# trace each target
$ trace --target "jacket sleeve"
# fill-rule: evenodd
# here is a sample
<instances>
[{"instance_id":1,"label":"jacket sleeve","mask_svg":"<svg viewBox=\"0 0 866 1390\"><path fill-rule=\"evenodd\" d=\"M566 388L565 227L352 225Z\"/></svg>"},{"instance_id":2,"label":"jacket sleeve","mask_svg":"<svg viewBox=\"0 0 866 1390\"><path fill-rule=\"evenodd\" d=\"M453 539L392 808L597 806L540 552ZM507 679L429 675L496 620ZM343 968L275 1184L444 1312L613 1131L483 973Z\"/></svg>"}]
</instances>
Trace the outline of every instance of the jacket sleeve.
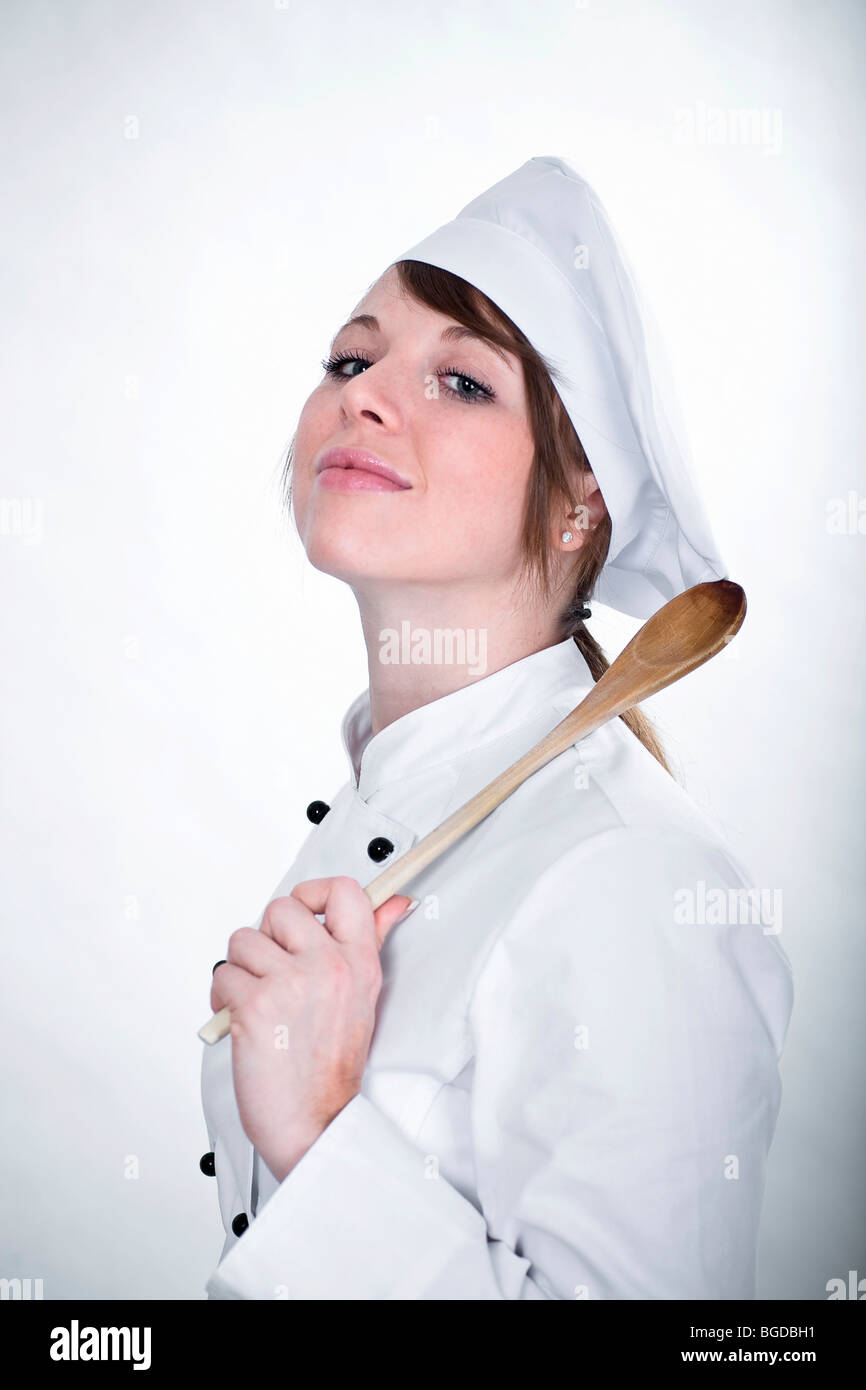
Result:
<instances>
[{"instance_id":1,"label":"jacket sleeve","mask_svg":"<svg viewBox=\"0 0 866 1390\"><path fill-rule=\"evenodd\" d=\"M470 1120L479 1209L441 1175L431 1181L420 1150L360 1092L340 1112L280 1185L268 1172L270 1196L207 1284L211 1298L372 1299L726 1299L754 1297L756 1245L766 1161L782 1093L778 1066L793 999L790 964L777 939L781 922L756 909L756 900L730 857L714 845L673 829L624 827L595 836L570 850L541 875L496 936L478 975L468 1015L476 1049Z\"/></svg>"}]
</instances>

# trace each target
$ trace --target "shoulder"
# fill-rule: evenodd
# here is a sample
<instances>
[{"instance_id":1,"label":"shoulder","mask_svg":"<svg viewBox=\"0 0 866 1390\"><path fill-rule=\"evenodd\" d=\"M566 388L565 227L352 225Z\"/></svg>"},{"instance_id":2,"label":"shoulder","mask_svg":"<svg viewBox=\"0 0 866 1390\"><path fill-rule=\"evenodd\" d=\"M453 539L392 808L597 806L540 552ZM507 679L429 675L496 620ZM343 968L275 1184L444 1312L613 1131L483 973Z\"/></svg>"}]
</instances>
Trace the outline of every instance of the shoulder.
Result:
<instances>
[{"instance_id":1,"label":"shoulder","mask_svg":"<svg viewBox=\"0 0 866 1390\"><path fill-rule=\"evenodd\" d=\"M700 847L725 863L727 873L744 884L752 872L733 845L719 820L664 768L621 719L613 719L587 737L577 741L535 773L514 793L512 814L503 806L503 815L534 830L560 852L579 846L582 853L607 858L641 852L648 840L660 839L668 858L675 853L681 861ZM558 718L568 712L567 702L551 711ZM612 838L600 838L607 831L627 831ZM550 864L553 854L544 858Z\"/></svg>"},{"instance_id":2,"label":"shoulder","mask_svg":"<svg viewBox=\"0 0 866 1390\"><path fill-rule=\"evenodd\" d=\"M671 822L619 825L593 834L563 851L534 879L496 933L476 982L473 1007L488 1016L508 999L520 998L530 1013L543 1001L545 1010L600 1008L632 1029L641 1019L651 1033L678 1028L681 1043L712 1017L723 1030L758 1029L780 1054L793 1004L792 968L779 939L782 922L777 900L746 881L741 870L720 842Z\"/></svg>"},{"instance_id":3,"label":"shoulder","mask_svg":"<svg viewBox=\"0 0 866 1390\"><path fill-rule=\"evenodd\" d=\"M734 859L725 843L697 824L691 826L674 819L660 818L610 825L583 836L564 848L532 882L509 925L516 931L523 907L530 916L558 904L565 915L574 914L583 920L605 920L612 929L625 932L634 931L636 922L653 921L661 928L684 920L685 895L700 886L734 892L751 889L742 866Z\"/></svg>"}]
</instances>

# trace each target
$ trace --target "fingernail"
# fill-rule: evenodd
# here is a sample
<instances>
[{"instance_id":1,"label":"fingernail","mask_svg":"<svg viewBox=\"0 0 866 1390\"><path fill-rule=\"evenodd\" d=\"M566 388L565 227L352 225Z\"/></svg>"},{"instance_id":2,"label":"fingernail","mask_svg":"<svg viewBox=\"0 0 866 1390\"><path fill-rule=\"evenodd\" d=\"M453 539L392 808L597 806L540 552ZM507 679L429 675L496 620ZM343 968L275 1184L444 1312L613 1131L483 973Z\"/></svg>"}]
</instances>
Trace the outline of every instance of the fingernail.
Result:
<instances>
[{"instance_id":1,"label":"fingernail","mask_svg":"<svg viewBox=\"0 0 866 1390\"><path fill-rule=\"evenodd\" d=\"M408 907L398 920L399 922L403 922L417 907L420 903L420 899L412 899Z\"/></svg>"}]
</instances>

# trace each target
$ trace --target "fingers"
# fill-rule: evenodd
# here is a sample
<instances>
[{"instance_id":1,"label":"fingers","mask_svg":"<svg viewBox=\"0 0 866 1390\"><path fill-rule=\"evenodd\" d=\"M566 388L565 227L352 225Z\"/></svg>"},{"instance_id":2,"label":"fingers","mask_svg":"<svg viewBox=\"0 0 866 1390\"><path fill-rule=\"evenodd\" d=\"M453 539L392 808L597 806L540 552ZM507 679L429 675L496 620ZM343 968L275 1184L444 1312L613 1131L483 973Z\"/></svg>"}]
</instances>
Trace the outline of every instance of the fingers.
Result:
<instances>
[{"instance_id":1,"label":"fingers","mask_svg":"<svg viewBox=\"0 0 866 1390\"><path fill-rule=\"evenodd\" d=\"M311 914L322 913L325 917L324 928L334 940L344 944L361 944L369 941L373 924L373 911L369 898L356 880L346 875L331 878L308 880L296 885L288 900L277 899L271 906L294 900L304 905Z\"/></svg>"},{"instance_id":2,"label":"fingers","mask_svg":"<svg viewBox=\"0 0 866 1390\"><path fill-rule=\"evenodd\" d=\"M227 954L228 962L242 967L254 976L262 977L285 962L284 949L268 935L254 928L243 927L236 930L229 938Z\"/></svg>"},{"instance_id":3,"label":"fingers","mask_svg":"<svg viewBox=\"0 0 866 1390\"><path fill-rule=\"evenodd\" d=\"M243 1005L256 985L256 977L242 967L224 961L214 972L210 998L211 1007L214 1013L225 1007L236 1009Z\"/></svg>"},{"instance_id":4,"label":"fingers","mask_svg":"<svg viewBox=\"0 0 866 1390\"><path fill-rule=\"evenodd\" d=\"M324 926L333 939L345 945L365 945L369 944L371 932L379 950L393 926L404 916L412 901L411 896L404 894L393 895L373 913L369 896L356 880L346 875L327 879L308 880L298 884L292 891L291 897L302 903L310 912L323 914L325 918Z\"/></svg>"},{"instance_id":5,"label":"fingers","mask_svg":"<svg viewBox=\"0 0 866 1390\"><path fill-rule=\"evenodd\" d=\"M285 951L272 938L253 928L243 927L235 931L229 938L226 961L215 968L212 979L211 1003L214 1011L227 1005L240 1005L247 996L256 978L262 978L271 971L285 965L286 959ZM218 996L222 1001L214 1005L214 1000ZM229 991L232 998L227 997Z\"/></svg>"},{"instance_id":6,"label":"fingers","mask_svg":"<svg viewBox=\"0 0 866 1390\"><path fill-rule=\"evenodd\" d=\"M413 899L405 894L394 894L374 912L369 898L356 879L345 876L305 881L295 886L289 896L274 899L265 909L260 928L241 927L229 937L227 961L215 968L212 979L211 1006L214 1012L224 1007L237 1008L242 1006L259 979L286 966L286 954L333 949L335 943L360 949L356 962L370 953L374 942L379 951L391 929L404 917ZM316 913L325 917L323 924L317 920ZM370 955L371 967L376 958L375 953Z\"/></svg>"},{"instance_id":7,"label":"fingers","mask_svg":"<svg viewBox=\"0 0 866 1390\"><path fill-rule=\"evenodd\" d=\"M230 938L229 962L244 966L253 974L261 976L280 963L267 944L293 954L325 949L336 943L368 949L374 943L379 950L392 927L404 916L412 900L407 894L393 895L374 912L369 898L356 879L346 876L307 880L296 885L290 895L274 899L266 906L259 929L242 928ZM317 921L317 914L324 918L324 922Z\"/></svg>"},{"instance_id":8,"label":"fingers","mask_svg":"<svg viewBox=\"0 0 866 1390\"><path fill-rule=\"evenodd\" d=\"M294 889L292 895L276 898L267 905L263 914L260 930L261 935L270 939L285 951L296 953L332 944L331 937L314 915L315 909L310 910Z\"/></svg>"},{"instance_id":9,"label":"fingers","mask_svg":"<svg viewBox=\"0 0 866 1390\"><path fill-rule=\"evenodd\" d=\"M388 899L374 912L374 921L377 944L381 948L390 931L404 916L413 900L408 895L397 894Z\"/></svg>"}]
</instances>

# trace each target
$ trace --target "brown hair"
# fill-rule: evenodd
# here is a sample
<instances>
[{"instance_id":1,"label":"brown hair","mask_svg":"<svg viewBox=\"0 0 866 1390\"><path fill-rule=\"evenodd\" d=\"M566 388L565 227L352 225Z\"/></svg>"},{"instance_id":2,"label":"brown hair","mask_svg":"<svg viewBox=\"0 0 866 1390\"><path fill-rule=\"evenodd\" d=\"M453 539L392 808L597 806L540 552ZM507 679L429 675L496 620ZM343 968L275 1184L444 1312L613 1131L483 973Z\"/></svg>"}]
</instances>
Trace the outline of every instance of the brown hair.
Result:
<instances>
[{"instance_id":1,"label":"brown hair","mask_svg":"<svg viewBox=\"0 0 866 1390\"><path fill-rule=\"evenodd\" d=\"M524 579L533 576L542 593L550 594L549 525L555 508L563 509L563 516L573 511L573 489L572 475L591 472L589 461L553 382L559 375L518 328L485 294L459 276L424 262L405 260L394 263L402 290L422 304L453 319L519 359L523 367L530 422L535 451L523 528ZM567 597L559 613L559 641L571 636L582 653L594 681L598 680L610 664L578 613L591 596L609 549L612 522L606 510L603 519L591 531L574 555L574 566L567 580ZM636 707L619 716L668 773L673 774L651 720ZM291 505L292 448L290 444L283 475L286 500Z\"/></svg>"}]
</instances>

